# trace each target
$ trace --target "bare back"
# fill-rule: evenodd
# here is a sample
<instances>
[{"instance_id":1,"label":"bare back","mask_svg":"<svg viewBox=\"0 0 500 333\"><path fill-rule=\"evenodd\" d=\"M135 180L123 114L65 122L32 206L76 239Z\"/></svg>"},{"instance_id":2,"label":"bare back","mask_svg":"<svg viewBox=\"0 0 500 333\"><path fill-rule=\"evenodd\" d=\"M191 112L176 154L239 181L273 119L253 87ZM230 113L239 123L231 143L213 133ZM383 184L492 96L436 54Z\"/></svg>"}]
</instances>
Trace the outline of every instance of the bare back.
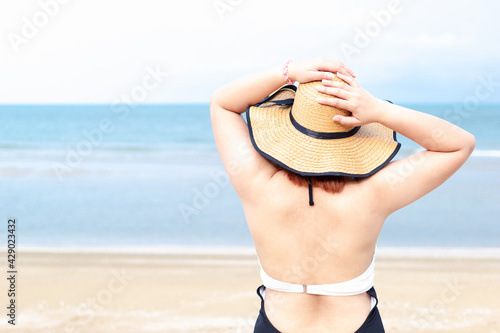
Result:
<instances>
[{"instance_id":1,"label":"bare back","mask_svg":"<svg viewBox=\"0 0 500 333\"><path fill-rule=\"evenodd\" d=\"M341 193L331 194L319 188L313 188L315 206L308 206L308 188L297 186L290 182L283 171L279 171L261 187L256 196L260 199L250 202L243 201L244 210L262 267L273 278L290 283L303 284L327 284L348 281L362 274L372 261L377 239L386 217L376 213L374 191L370 189L370 178L359 181L348 182ZM366 294L351 296L324 296L283 293L268 289L266 299L266 312L275 326L286 332L298 332L306 328L310 332L312 327L318 327L317 331L322 333L321 327L341 327L342 323L350 322L351 327L345 327L346 332L352 332L361 325L369 312L371 298ZM346 317L351 317L347 322Z\"/></svg>"}]
</instances>

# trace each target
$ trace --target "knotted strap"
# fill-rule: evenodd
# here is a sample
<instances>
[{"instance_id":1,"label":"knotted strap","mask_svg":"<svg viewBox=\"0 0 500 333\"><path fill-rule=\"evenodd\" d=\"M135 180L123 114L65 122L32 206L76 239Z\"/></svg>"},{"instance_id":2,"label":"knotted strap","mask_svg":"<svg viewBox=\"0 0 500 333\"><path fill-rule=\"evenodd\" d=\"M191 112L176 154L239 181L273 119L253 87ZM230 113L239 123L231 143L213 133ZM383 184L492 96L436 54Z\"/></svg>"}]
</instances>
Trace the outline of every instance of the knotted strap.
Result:
<instances>
[{"instance_id":1,"label":"knotted strap","mask_svg":"<svg viewBox=\"0 0 500 333\"><path fill-rule=\"evenodd\" d=\"M312 181L311 177L308 177L308 179L309 185L308 183L309 191L309 205L312 206L314 205L312 190Z\"/></svg>"}]
</instances>

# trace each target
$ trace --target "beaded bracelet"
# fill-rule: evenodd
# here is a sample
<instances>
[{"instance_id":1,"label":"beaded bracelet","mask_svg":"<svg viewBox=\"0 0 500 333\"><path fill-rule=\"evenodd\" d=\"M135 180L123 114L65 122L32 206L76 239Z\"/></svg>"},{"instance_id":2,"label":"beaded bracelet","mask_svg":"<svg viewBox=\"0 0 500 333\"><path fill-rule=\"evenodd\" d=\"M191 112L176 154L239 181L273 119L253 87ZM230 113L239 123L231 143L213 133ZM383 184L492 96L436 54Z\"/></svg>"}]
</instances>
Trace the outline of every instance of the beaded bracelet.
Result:
<instances>
[{"instance_id":1,"label":"beaded bracelet","mask_svg":"<svg viewBox=\"0 0 500 333\"><path fill-rule=\"evenodd\" d=\"M287 60L283 66L282 68L283 68L284 81L289 84L294 84L294 82L289 78L288 71L289 64L291 63L291 60Z\"/></svg>"}]
</instances>

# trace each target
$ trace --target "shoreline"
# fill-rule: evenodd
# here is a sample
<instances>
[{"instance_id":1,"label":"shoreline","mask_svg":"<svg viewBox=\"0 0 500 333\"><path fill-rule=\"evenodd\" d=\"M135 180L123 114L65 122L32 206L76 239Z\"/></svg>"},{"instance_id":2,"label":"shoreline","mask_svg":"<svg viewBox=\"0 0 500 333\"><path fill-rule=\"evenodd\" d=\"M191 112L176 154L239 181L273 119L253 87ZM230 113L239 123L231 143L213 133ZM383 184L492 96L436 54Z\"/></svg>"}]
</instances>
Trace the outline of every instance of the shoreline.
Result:
<instances>
[{"instance_id":1,"label":"shoreline","mask_svg":"<svg viewBox=\"0 0 500 333\"><path fill-rule=\"evenodd\" d=\"M34 254L38 253L43 254L116 254L145 255L149 254L154 255L191 255L202 256L223 255L232 256L236 255L245 256L256 256L256 252L254 246L141 246L137 247L123 246L55 246L18 246L17 252L21 254L26 253ZM500 248L484 247L390 247L378 246L376 254L377 258L417 258L430 259L434 258L451 259L457 258L480 259L500 259Z\"/></svg>"}]
</instances>

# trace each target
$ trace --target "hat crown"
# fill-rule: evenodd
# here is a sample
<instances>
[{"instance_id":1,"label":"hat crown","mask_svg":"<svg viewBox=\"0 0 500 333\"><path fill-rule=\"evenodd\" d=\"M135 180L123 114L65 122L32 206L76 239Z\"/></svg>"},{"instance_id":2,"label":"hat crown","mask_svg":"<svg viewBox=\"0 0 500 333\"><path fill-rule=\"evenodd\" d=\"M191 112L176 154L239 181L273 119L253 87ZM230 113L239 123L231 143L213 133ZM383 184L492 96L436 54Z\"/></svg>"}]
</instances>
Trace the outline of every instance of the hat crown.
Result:
<instances>
[{"instance_id":1,"label":"hat crown","mask_svg":"<svg viewBox=\"0 0 500 333\"><path fill-rule=\"evenodd\" d=\"M321 81L314 81L312 82L299 84L295 97L292 110L292 115L296 122L305 128L316 132L333 133L341 133L350 131L355 127L346 126L342 125L337 122L333 121L334 116L338 115L345 116L351 116L351 112L331 106L321 104L315 100L319 97L336 98L319 92L316 87L320 85L323 85ZM336 76L335 76L334 81L345 82Z\"/></svg>"},{"instance_id":2,"label":"hat crown","mask_svg":"<svg viewBox=\"0 0 500 333\"><path fill-rule=\"evenodd\" d=\"M376 122L352 128L340 125L332 120L335 115L351 115L348 111L319 104L315 99L319 96L327 96L318 92L316 88L322 82L314 82L299 85L298 90L295 86L285 85L257 104L247 108L247 123L252 144L256 150L266 158L278 164L284 168L303 176L324 176L328 175L339 176L368 177L387 164L396 154L401 145L396 141L396 133L391 129L381 124Z\"/></svg>"}]
</instances>

